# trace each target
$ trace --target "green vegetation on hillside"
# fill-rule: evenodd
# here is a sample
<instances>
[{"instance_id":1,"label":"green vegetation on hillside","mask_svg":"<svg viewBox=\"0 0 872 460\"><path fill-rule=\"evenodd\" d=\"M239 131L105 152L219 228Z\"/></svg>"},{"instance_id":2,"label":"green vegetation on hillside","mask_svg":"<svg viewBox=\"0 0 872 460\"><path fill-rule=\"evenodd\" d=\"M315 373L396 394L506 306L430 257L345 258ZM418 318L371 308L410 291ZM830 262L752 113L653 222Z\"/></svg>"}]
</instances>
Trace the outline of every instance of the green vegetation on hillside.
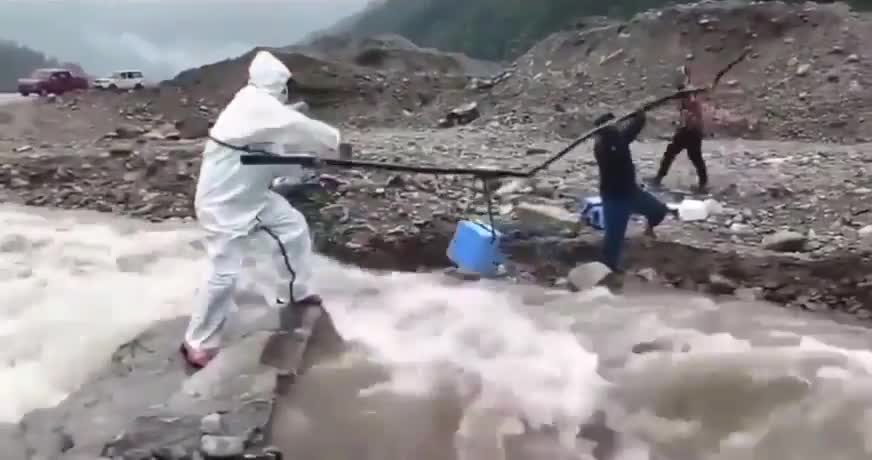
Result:
<instances>
[{"instance_id":1,"label":"green vegetation on hillside","mask_svg":"<svg viewBox=\"0 0 872 460\"><path fill-rule=\"evenodd\" d=\"M478 58L496 60L511 59L526 51L532 45L554 32L570 25L579 18L585 16L608 16L620 18L627 18L639 12L676 3L671 0L426 0L387 0L384 4L363 13L350 30L352 35L361 37L379 33L395 33L405 36L419 45L451 51L459 51ZM858 9L869 9L872 5L872 0L849 0L849 4Z\"/></svg>"},{"instance_id":2,"label":"green vegetation on hillside","mask_svg":"<svg viewBox=\"0 0 872 460\"><path fill-rule=\"evenodd\" d=\"M0 92L13 92L17 91L17 79L28 76L37 68L46 67L59 67L61 64L54 59L50 58L39 52L29 48L22 46L10 41L0 40L0 82Z\"/></svg>"}]
</instances>

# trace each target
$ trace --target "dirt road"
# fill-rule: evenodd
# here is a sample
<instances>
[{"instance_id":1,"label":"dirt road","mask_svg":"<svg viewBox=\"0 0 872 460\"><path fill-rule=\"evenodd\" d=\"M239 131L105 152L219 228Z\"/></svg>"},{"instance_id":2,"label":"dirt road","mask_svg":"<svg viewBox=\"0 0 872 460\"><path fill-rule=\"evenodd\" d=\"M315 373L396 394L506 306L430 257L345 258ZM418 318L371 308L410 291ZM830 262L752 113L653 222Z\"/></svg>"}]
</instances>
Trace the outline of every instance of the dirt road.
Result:
<instances>
[{"instance_id":1,"label":"dirt road","mask_svg":"<svg viewBox=\"0 0 872 460\"><path fill-rule=\"evenodd\" d=\"M28 99L24 97L17 94L11 93L0 93L0 106L2 106L18 102L22 102L28 100Z\"/></svg>"},{"instance_id":2,"label":"dirt road","mask_svg":"<svg viewBox=\"0 0 872 460\"><path fill-rule=\"evenodd\" d=\"M24 103L30 102L30 99L14 93L0 93L0 142L8 140L11 141L23 134L21 127L29 122L31 115Z\"/></svg>"}]
</instances>

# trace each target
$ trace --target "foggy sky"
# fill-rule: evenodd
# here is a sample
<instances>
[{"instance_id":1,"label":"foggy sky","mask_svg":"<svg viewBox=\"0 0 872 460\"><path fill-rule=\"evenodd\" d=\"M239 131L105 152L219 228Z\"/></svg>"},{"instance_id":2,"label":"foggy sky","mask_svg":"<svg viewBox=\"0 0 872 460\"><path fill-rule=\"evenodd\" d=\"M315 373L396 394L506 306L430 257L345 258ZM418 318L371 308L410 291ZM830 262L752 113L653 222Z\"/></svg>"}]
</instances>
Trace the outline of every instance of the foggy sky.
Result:
<instances>
[{"instance_id":1,"label":"foggy sky","mask_svg":"<svg viewBox=\"0 0 872 460\"><path fill-rule=\"evenodd\" d=\"M309 33L324 28L364 7L369 0L49 0L0 0L0 39L13 40L64 61L79 62L91 75L100 75L121 69L141 69L152 79L166 79L185 69L240 55L257 45L282 46L293 44Z\"/></svg>"}]
</instances>

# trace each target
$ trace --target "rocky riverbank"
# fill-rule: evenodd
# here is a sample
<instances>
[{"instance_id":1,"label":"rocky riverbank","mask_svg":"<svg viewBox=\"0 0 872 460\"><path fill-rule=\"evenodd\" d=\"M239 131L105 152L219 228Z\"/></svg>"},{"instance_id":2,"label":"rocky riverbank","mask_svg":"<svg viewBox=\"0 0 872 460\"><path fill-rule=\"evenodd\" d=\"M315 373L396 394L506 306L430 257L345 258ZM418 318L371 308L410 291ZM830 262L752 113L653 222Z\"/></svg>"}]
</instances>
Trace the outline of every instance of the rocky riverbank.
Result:
<instances>
[{"instance_id":1,"label":"rocky riverbank","mask_svg":"<svg viewBox=\"0 0 872 460\"><path fill-rule=\"evenodd\" d=\"M659 283L720 293L740 292L784 304L795 304L811 310L833 309L868 316L865 305L872 305L866 287L872 280L872 263L868 262L872 221L867 198L872 186L864 177L869 164L864 152L869 146L737 141L712 141L706 145L716 210L704 219L693 222L668 221L661 226L659 241L645 241L633 236L626 258L631 270ZM415 270L448 266L445 250L459 218L483 218L486 208L480 186L467 177L408 175L358 170L323 170L317 182L283 193L309 217L320 250L326 255L369 268ZM0 178L7 185L2 199L37 206L91 209L156 220L192 220L192 195L199 164L201 141L179 139L171 133L158 136L153 126L137 129L127 126L87 146L51 145L13 149L5 155ZM576 226L575 211L579 198L596 194L596 170L590 153L584 146L540 177L495 198L497 224L507 235L506 247L520 268L519 277L559 284L573 266L595 258L600 236L595 230ZM402 131L385 129L347 132L346 137L358 147L354 157L374 161L444 165L496 165L524 170L563 145L558 141L518 131L461 128L451 131ZM687 163L680 159L664 190L658 192L665 201L679 202L694 179ZM641 175L651 174L664 143L646 142L635 147Z\"/></svg>"}]
</instances>

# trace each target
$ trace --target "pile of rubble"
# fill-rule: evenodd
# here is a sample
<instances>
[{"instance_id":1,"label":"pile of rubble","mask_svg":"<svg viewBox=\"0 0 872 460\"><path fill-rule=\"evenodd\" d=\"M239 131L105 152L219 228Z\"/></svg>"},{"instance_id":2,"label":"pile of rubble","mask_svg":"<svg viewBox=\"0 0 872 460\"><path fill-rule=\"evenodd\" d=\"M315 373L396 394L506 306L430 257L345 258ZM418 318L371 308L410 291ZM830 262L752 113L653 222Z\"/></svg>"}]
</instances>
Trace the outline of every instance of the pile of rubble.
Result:
<instances>
[{"instance_id":1,"label":"pile of rubble","mask_svg":"<svg viewBox=\"0 0 872 460\"><path fill-rule=\"evenodd\" d=\"M845 3L828 4L771 2L707 1L643 13L626 22L604 20L586 21L576 29L559 32L539 43L514 63L518 71L483 98L489 108L486 119L507 125L527 122L572 135L590 128L593 117L608 110L630 109L647 98L673 91L679 65L687 65L697 86L710 83L716 72L750 46L754 52L726 76L720 88L706 98L711 133L718 136L760 139L783 138L819 141L861 142L872 138L870 86L872 82L872 60L864 46L872 40L872 14L853 12ZM673 111L663 110L654 122L664 129L675 119Z\"/></svg>"}]
</instances>

